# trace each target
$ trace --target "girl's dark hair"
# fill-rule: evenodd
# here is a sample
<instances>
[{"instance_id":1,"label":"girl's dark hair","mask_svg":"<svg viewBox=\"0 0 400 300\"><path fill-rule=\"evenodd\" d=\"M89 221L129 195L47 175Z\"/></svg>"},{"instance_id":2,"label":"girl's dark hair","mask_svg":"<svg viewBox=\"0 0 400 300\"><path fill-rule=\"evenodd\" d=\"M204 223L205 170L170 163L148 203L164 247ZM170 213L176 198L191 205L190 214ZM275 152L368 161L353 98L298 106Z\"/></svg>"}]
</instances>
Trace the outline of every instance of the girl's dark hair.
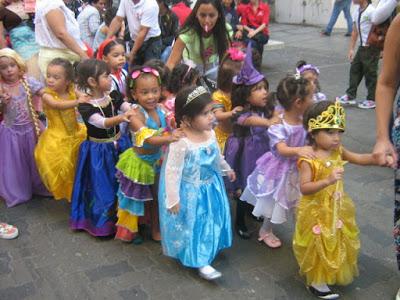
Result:
<instances>
[{"instance_id":1,"label":"girl's dark hair","mask_svg":"<svg viewBox=\"0 0 400 300\"><path fill-rule=\"evenodd\" d=\"M197 69L192 68L185 64L177 64L179 65L175 66L171 73L171 74L167 88L168 91L174 94L176 94L184 87L189 86L194 84L194 80L198 78L199 78L200 74Z\"/></svg>"},{"instance_id":2,"label":"girl's dark hair","mask_svg":"<svg viewBox=\"0 0 400 300\"><path fill-rule=\"evenodd\" d=\"M210 93L206 93L199 96L188 104L186 106L186 102L189 95L191 93L196 89L196 86L192 86L186 87L179 91L176 97L175 102L175 118L178 128L180 127L183 117L185 116L189 118L189 120L193 120L196 116L200 114L207 105L212 102Z\"/></svg>"},{"instance_id":3,"label":"girl's dark hair","mask_svg":"<svg viewBox=\"0 0 400 300\"><path fill-rule=\"evenodd\" d=\"M183 34L193 29L199 39L200 43L200 53L202 56L203 66L206 62L205 59L204 42L203 44L202 34L203 30L196 16L200 5L206 4L210 4L217 10L218 14L218 18L214 27L212 30L213 32L213 36L219 58L221 62L227 50L231 41L227 31L223 8L222 4L220 0L198 0L195 5L191 13L188 17L183 25L181 30L179 34Z\"/></svg>"},{"instance_id":4,"label":"girl's dark hair","mask_svg":"<svg viewBox=\"0 0 400 300\"><path fill-rule=\"evenodd\" d=\"M49 67L50 65L55 66L60 66L64 69L66 80L73 82L74 80L74 68L72 64L67 60L62 58L55 58L49 63Z\"/></svg>"},{"instance_id":5,"label":"girl's dark hair","mask_svg":"<svg viewBox=\"0 0 400 300\"><path fill-rule=\"evenodd\" d=\"M303 126L308 133L308 124L309 120L313 118L315 119L325 111L327 110L330 105L334 104L334 102L325 100L327 101L321 101L313 104L304 112L303 119ZM309 131L307 138L310 144L312 145L316 142L315 141L313 137L312 134L325 129L317 129L310 133Z\"/></svg>"},{"instance_id":6,"label":"girl's dark hair","mask_svg":"<svg viewBox=\"0 0 400 300\"><path fill-rule=\"evenodd\" d=\"M105 73L110 75L110 70L107 64L103 61L98 60L94 59L89 59L87 60L83 60L85 61L79 63L77 67L77 77L76 79L78 87L84 91L91 90L91 88L88 83L88 79L91 77L98 81L99 76L100 76Z\"/></svg>"},{"instance_id":7,"label":"girl's dark hair","mask_svg":"<svg viewBox=\"0 0 400 300\"><path fill-rule=\"evenodd\" d=\"M178 4L178 3L182 2L188 7L190 7L192 2L188 0L172 0L171 3L172 1L172 5Z\"/></svg>"},{"instance_id":8,"label":"girl's dark hair","mask_svg":"<svg viewBox=\"0 0 400 300\"><path fill-rule=\"evenodd\" d=\"M125 44L123 40L119 39L114 39L116 40L113 40L106 45L103 50L103 56L107 56L112 50L115 46L120 45L125 49Z\"/></svg>"},{"instance_id":9,"label":"girl's dark hair","mask_svg":"<svg viewBox=\"0 0 400 300\"><path fill-rule=\"evenodd\" d=\"M304 60L299 60L296 64L296 68L300 68L308 63Z\"/></svg>"},{"instance_id":10,"label":"girl's dark hair","mask_svg":"<svg viewBox=\"0 0 400 300\"><path fill-rule=\"evenodd\" d=\"M108 7L104 15L104 21L106 26L110 26L111 23L114 17L115 17L117 12L117 8L113 7L110 7L109 9Z\"/></svg>"},{"instance_id":11,"label":"girl's dark hair","mask_svg":"<svg viewBox=\"0 0 400 300\"><path fill-rule=\"evenodd\" d=\"M282 106L285 110L289 110L297 98L304 99L310 92L311 84L309 81L302 77L297 78L293 75L289 75L282 79L278 85L276 95L278 100Z\"/></svg>"},{"instance_id":12,"label":"girl's dark hair","mask_svg":"<svg viewBox=\"0 0 400 300\"><path fill-rule=\"evenodd\" d=\"M230 59L228 55L226 55L220 64L218 72L217 81L217 88L221 90L226 93L231 93L232 89L232 80L234 76L238 74L242 65L242 61L235 61L231 59Z\"/></svg>"},{"instance_id":13,"label":"girl's dark hair","mask_svg":"<svg viewBox=\"0 0 400 300\"><path fill-rule=\"evenodd\" d=\"M275 107L274 103L267 102L266 106L262 108L256 107L251 107L249 103L248 104L248 99L253 89L259 82L255 84L248 86L243 84L239 85L233 84L231 96L232 108L239 106L244 107L244 112L251 110L264 111L265 117L269 118L273 116L274 108ZM263 79L266 85L267 91L269 88L269 84L267 79Z\"/></svg>"},{"instance_id":14,"label":"girl's dark hair","mask_svg":"<svg viewBox=\"0 0 400 300\"><path fill-rule=\"evenodd\" d=\"M167 87L169 82L171 72L169 69L162 60L158 59L151 59L144 64L147 66L155 69L159 72L160 76L161 82L162 87Z\"/></svg>"}]
</instances>

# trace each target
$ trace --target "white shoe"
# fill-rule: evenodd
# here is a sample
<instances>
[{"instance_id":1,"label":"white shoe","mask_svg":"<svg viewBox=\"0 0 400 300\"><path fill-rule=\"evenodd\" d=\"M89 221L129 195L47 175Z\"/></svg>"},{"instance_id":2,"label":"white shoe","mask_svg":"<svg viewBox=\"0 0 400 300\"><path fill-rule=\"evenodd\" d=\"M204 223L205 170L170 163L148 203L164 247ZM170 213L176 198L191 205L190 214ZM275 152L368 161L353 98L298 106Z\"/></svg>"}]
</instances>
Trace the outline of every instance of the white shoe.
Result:
<instances>
[{"instance_id":1,"label":"white shoe","mask_svg":"<svg viewBox=\"0 0 400 300\"><path fill-rule=\"evenodd\" d=\"M358 105L359 108L366 109L374 109L376 106L375 101L369 100L365 100L361 102Z\"/></svg>"},{"instance_id":2,"label":"white shoe","mask_svg":"<svg viewBox=\"0 0 400 300\"><path fill-rule=\"evenodd\" d=\"M221 277L222 276L221 272L218 271L211 266L209 265L207 265L207 266L199 268L199 276L206 280L211 281Z\"/></svg>"},{"instance_id":3,"label":"white shoe","mask_svg":"<svg viewBox=\"0 0 400 300\"><path fill-rule=\"evenodd\" d=\"M395 300L400 300L400 289L399 289L396 296Z\"/></svg>"},{"instance_id":4,"label":"white shoe","mask_svg":"<svg viewBox=\"0 0 400 300\"><path fill-rule=\"evenodd\" d=\"M0 238L3 239L13 239L17 237L19 233L17 228L14 226L10 225L6 223L0 223Z\"/></svg>"},{"instance_id":5,"label":"white shoe","mask_svg":"<svg viewBox=\"0 0 400 300\"><path fill-rule=\"evenodd\" d=\"M353 99L349 99L348 95L346 94L342 96L337 98L340 104L345 105L355 105L356 103L357 102Z\"/></svg>"}]
</instances>

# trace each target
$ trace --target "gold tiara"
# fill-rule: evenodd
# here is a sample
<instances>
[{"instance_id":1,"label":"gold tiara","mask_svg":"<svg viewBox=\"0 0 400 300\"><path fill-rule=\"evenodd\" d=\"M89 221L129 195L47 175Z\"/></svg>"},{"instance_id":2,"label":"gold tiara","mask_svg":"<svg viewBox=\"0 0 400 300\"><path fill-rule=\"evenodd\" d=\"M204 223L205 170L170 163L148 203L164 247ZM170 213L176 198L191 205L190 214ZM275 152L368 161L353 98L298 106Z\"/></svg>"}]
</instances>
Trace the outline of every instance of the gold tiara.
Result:
<instances>
[{"instance_id":1,"label":"gold tiara","mask_svg":"<svg viewBox=\"0 0 400 300\"><path fill-rule=\"evenodd\" d=\"M343 108L337 100L335 103L331 105L324 111L320 115L315 118L311 118L308 122L308 131L310 132L314 130L321 129L332 129L345 130L345 112Z\"/></svg>"},{"instance_id":2,"label":"gold tiara","mask_svg":"<svg viewBox=\"0 0 400 300\"><path fill-rule=\"evenodd\" d=\"M202 86L198 86L188 95L187 100L185 104L185 106L187 105L194 100L200 96L201 95L206 94L209 92Z\"/></svg>"}]
</instances>

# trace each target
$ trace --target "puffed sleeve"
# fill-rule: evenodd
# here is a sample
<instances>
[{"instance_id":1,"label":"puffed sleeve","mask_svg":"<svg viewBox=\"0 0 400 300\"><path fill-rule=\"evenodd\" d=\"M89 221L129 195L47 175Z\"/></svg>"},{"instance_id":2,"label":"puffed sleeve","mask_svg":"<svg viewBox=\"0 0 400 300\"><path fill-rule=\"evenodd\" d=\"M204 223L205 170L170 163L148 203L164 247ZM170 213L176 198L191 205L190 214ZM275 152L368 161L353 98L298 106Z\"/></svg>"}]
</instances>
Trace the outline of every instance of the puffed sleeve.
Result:
<instances>
[{"instance_id":1,"label":"puffed sleeve","mask_svg":"<svg viewBox=\"0 0 400 300\"><path fill-rule=\"evenodd\" d=\"M274 150L276 149L276 145L281 142L287 142L288 134L283 124L275 124L277 125L273 125L268 128L268 134L270 141L270 147L273 151Z\"/></svg>"},{"instance_id":2,"label":"puffed sleeve","mask_svg":"<svg viewBox=\"0 0 400 300\"><path fill-rule=\"evenodd\" d=\"M92 115L98 113L98 109L91 105L92 104L86 103L82 103L78 105L78 110L84 120L88 121Z\"/></svg>"},{"instance_id":3,"label":"puffed sleeve","mask_svg":"<svg viewBox=\"0 0 400 300\"><path fill-rule=\"evenodd\" d=\"M180 202L180 194L179 196L182 174L184 165L185 155L188 148L186 143L182 138L178 141L170 144L168 154L166 159L165 172L166 209L170 209L171 208Z\"/></svg>"},{"instance_id":4,"label":"puffed sleeve","mask_svg":"<svg viewBox=\"0 0 400 300\"><path fill-rule=\"evenodd\" d=\"M44 88L44 84L43 83L39 81L34 78L30 77L28 77L27 82L31 91L32 95L33 95L37 94L40 90Z\"/></svg>"}]
</instances>

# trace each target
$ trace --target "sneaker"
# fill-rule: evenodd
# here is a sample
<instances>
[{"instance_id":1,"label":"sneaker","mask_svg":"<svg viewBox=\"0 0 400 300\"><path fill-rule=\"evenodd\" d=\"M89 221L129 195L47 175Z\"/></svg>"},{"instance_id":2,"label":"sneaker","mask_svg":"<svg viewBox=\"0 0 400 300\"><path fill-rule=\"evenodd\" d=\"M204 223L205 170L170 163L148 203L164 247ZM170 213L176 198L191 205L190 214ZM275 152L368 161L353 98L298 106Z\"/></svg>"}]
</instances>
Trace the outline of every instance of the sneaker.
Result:
<instances>
[{"instance_id":1,"label":"sneaker","mask_svg":"<svg viewBox=\"0 0 400 300\"><path fill-rule=\"evenodd\" d=\"M358 105L359 108L364 109L374 109L376 106L375 101L369 100L365 100L361 102Z\"/></svg>"},{"instance_id":2,"label":"sneaker","mask_svg":"<svg viewBox=\"0 0 400 300\"><path fill-rule=\"evenodd\" d=\"M209 265L207 265L207 266L199 268L199 276L204 279L210 281L220 278L222 276L221 272L218 271L211 266Z\"/></svg>"},{"instance_id":3,"label":"sneaker","mask_svg":"<svg viewBox=\"0 0 400 300\"><path fill-rule=\"evenodd\" d=\"M321 30L321 35L324 36L330 37L329 36L332 34L324 30L322 32Z\"/></svg>"},{"instance_id":4,"label":"sneaker","mask_svg":"<svg viewBox=\"0 0 400 300\"><path fill-rule=\"evenodd\" d=\"M337 100L338 100L340 104L345 105L355 105L356 103L357 102L353 99L350 99L348 95L346 94L342 96L337 98Z\"/></svg>"},{"instance_id":5,"label":"sneaker","mask_svg":"<svg viewBox=\"0 0 400 300\"><path fill-rule=\"evenodd\" d=\"M18 234L18 229L14 226L10 225L6 223L0 223L0 238L5 239L13 239L17 237L19 233Z\"/></svg>"},{"instance_id":6,"label":"sneaker","mask_svg":"<svg viewBox=\"0 0 400 300\"><path fill-rule=\"evenodd\" d=\"M337 299L340 297L339 294L335 293L331 291L323 292L318 290L312 286L308 286L308 289L312 294L321 299L327 299L331 300L333 299Z\"/></svg>"},{"instance_id":7,"label":"sneaker","mask_svg":"<svg viewBox=\"0 0 400 300\"><path fill-rule=\"evenodd\" d=\"M350 33L347 33L343 36L347 37L350 37L352 35L351 31Z\"/></svg>"}]
</instances>

